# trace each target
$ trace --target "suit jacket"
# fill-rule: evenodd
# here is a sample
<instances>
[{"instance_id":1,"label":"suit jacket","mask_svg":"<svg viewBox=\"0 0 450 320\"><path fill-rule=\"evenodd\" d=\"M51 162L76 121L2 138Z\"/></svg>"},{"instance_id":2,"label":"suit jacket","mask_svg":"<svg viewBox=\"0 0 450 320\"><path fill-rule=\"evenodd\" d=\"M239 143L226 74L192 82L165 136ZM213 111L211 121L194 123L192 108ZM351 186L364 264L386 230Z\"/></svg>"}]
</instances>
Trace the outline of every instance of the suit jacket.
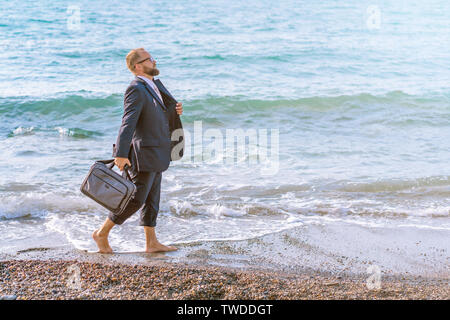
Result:
<instances>
[{"instance_id":1,"label":"suit jacket","mask_svg":"<svg viewBox=\"0 0 450 320\"><path fill-rule=\"evenodd\" d=\"M143 80L136 76L126 90L124 98L124 112L116 143L113 147L113 157L120 157L129 158L134 171L150 171L161 172L167 169L171 161L182 159L184 148L184 136L180 118L175 109L177 101L164 86L159 79L154 79L154 83L158 88L164 101L161 101L156 92Z\"/></svg>"}]
</instances>

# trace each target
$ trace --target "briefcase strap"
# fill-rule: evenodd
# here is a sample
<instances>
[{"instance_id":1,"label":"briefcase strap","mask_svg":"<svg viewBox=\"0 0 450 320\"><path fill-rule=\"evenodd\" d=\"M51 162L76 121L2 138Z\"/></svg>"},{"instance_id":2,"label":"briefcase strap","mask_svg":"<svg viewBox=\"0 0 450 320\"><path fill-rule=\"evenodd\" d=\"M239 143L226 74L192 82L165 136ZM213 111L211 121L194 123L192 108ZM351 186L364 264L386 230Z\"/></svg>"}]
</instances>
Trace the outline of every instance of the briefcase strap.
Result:
<instances>
[{"instance_id":1,"label":"briefcase strap","mask_svg":"<svg viewBox=\"0 0 450 320\"><path fill-rule=\"evenodd\" d=\"M109 160L97 160L97 162L99 162L103 163L110 169L112 169L113 168L115 164L114 161L116 159L111 159ZM126 164L125 163L124 169L126 173L128 180L132 181L131 177L128 170L129 168L130 167Z\"/></svg>"}]
</instances>

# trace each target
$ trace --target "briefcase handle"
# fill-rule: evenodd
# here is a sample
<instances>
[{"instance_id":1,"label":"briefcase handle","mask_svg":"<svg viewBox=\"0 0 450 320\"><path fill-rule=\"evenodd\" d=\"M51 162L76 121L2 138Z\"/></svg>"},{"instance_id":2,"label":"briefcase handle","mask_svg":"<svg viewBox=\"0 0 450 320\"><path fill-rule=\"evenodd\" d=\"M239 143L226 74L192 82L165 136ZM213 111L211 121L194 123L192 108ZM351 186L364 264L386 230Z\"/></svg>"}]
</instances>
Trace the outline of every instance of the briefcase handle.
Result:
<instances>
[{"instance_id":1,"label":"briefcase handle","mask_svg":"<svg viewBox=\"0 0 450 320\"><path fill-rule=\"evenodd\" d=\"M109 160L97 160L97 162L99 162L103 163L110 169L112 169L113 168L115 164L114 161L116 159L111 159ZM129 168L130 167L126 164L125 163L124 169L126 173L127 177L131 182L132 180L128 170Z\"/></svg>"}]
</instances>

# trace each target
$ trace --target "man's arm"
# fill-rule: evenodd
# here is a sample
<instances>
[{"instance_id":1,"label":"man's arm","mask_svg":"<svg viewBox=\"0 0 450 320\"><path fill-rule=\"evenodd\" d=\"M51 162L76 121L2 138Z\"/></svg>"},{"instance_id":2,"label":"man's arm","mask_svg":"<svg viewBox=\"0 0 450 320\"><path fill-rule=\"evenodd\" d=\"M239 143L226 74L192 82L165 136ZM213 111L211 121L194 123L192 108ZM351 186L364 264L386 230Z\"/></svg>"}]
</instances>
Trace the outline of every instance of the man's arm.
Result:
<instances>
[{"instance_id":1,"label":"man's arm","mask_svg":"<svg viewBox=\"0 0 450 320\"><path fill-rule=\"evenodd\" d=\"M143 105L143 101L140 90L137 86L133 86L128 88L125 94L124 103L124 113L122 119L122 123L118 135L116 143L115 163L118 165L120 170L123 170L124 163L127 163L128 155L131 143L132 138L135 131L138 119L142 110Z\"/></svg>"}]
</instances>

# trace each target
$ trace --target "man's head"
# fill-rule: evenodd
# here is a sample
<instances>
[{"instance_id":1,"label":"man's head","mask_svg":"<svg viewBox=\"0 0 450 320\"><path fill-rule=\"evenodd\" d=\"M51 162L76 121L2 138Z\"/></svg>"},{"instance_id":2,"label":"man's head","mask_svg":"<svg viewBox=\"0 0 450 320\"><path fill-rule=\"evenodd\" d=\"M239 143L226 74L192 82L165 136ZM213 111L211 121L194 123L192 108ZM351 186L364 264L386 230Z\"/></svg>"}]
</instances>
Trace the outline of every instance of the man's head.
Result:
<instances>
[{"instance_id":1,"label":"man's head","mask_svg":"<svg viewBox=\"0 0 450 320\"><path fill-rule=\"evenodd\" d=\"M154 76L159 75L159 71L156 67L156 62L147 51L143 48L138 48L132 50L127 54L126 59L127 66L132 73L136 75L145 76L152 78Z\"/></svg>"}]
</instances>

